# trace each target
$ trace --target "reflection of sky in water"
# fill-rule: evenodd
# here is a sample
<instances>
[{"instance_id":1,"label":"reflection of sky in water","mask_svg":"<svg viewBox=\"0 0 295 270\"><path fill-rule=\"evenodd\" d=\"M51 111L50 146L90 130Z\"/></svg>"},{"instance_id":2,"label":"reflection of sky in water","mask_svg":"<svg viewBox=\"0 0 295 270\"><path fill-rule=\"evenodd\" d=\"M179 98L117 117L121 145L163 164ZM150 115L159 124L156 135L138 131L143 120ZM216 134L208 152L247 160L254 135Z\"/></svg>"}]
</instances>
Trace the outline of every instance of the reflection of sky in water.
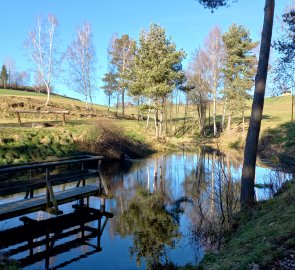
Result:
<instances>
[{"instance_id":1,"label":"reflection of sky in water","mask_svg":"<svg viewBox=\"0 0 295 270\"><path fill-rule=\"evenodd\" d=\"M126 172L113 173L105 176L114 199L107 201L107 210L116 214L109 222L102 236L101 241L102 252L96 253L86 258L67 266L63 269L145 269L145 264L143 259L140 268L136 266L135 259L131 259L129 252L133 237L132 235L122 237L115 228L121 224L117 219L122 207L126 209L130 200L134 197L138 188L143 188L152 192L164 190L166 195L167 210L177 200L183 198L186 194L185 188L187 180L196 181L196 173L200 157L195 153L172 153L141 160L134 160L130 169ZM177 242L176 249L167 249L167 256L173 262L179 265L184 265L187 263L194 263L200 259L203 254L202 250L197 248L198 243L191 241L191 234L190 229L193 225L191 215L192 208L186 203L182 202L179 207L184 211L179 216L179 230L182 236ZM276 178L281 182L292 177L291 175L261 167L256 167L256 183L268 183ZM212 154L206 153L203 159L204 165L205 177L209 184L212 170L213 167L216 173L218 166L217 157L212 165ZM235 161L224 159L225 172L229 163L231 167L231 175L234 181L240 181L242 165ZM83 247L76 247L69 251L52 259L53 266L57 263L79 255ZM17 217L0 223L2 229L22 224ZM28 216L35 219L45 219L51 217L51 215L41 212L29 214ZM6 197L8 198L0 198L0 204L22 198L24 194ZM257 189L257 194L259 200L267 197L268 193L267 189ZM70 213L72 210L71 204L67 204L60 206L64 213ZM90 206L99 208L100 203L98 198L91 198ZM43 269L44 263L38 263L24 269ZM55 191L70 187L74 187L75 184L69 184L55 187ZM121 196L123 196L123 205L120 205ZM94 183L96 179L92 179L88 183ZM155 176L155 172L157 172L157 181L154 180ZM44 193L44 190L40 190L39 194ZM161 175L164 181L159 180ZM91 243L97 240L90 240ZM92 221L92 226L96 223Z\"/></svg>"}]
</instances>

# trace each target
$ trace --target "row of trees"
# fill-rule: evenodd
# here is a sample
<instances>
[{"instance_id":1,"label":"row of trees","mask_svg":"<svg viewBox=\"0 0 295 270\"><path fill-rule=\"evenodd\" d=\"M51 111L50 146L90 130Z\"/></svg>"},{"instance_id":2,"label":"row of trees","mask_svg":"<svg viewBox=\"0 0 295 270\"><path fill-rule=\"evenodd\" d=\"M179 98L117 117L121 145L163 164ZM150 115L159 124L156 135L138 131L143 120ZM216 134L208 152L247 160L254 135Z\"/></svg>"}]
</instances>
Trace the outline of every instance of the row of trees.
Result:
<instances>
[{"instance_id":1,"label":"row of trees","mask_svg":"<svg viewBox=\"0 0 295 270\"><path fill-rule=\"evenodd\" d=\"M200 133L204 132L206 124L206 109L213 102L213 122L214 136L218 133L216 117L217 113L216 106L218 100L222 100L224 107L221 128L223 128L226 113L228 117L228 130L230 127L232 116L237 113L242 114L244 124L245 101L249 96L248 91L252 88L254 80L254 74L257 62L253 50L258 43L251 40L249 31L243 27L233 24L226 33L222 34L218 27L213 28L206 39L203 47L195 51L186 72L182 69L182 61L186 55L183 50L177 50L171 38L167 38L165 29L153 23L148 31L141 32L138 45L127 35L113 37L108 51L109 59L109 70L103 78L105 92L109 98L109 106L112 94L116 93L118 98L121 94L122 112L124 116L124 99L127 89L129 94L136 102L144 105L148 112L148 120L150 111L154 111L155 129L156 136L159 137L163 135L164 118L167 118L167 105L174 89L179 89L185 93L189 102L196 105L198 114Z\"/></svg>"},{"instance_id":2,"label":"row of trees","mask_svg":"<svg viewBox=\"0 0 295 270\"><path fill-rule=\"evenodd\" d=\"M128 95L132 97L139 104L144 104L148 112L148 120L151 111L154 111L155 129L156 138L162 136L163 130L164 112L168 97L176 87L183 84L185 77L181 63L185 56L184 50L177 50L175 44L171 38L167 38L165 29L156 24L151 24L149 31L142 31L140 35L138 44L126 34L121 37L114 36L111 41L108 52L109 56L109 71L105 75L103 79L105 92L109 97L116 92L118 97L122 96L122 112L124 117L124 106L126 91L128 89Z\"/></svg>"},{"instance_id":3,"label":"row of trees","mask_svg":"<svg viewBox=\"0 0 295 270\"><path fill-rule=\"evenodd\" d=\"M200 132L203 133L206 123L206 109L213 102L213 132L215 137L218 133L216 117L216 109L217 99L223 102L223 112L220 127L223 131L226 114L228 118L228 122L227 129L230 130L232 116L235 114L241 114L243 121L243 132L244 130L244 114L246 106L245 101L250 98L248 91L252 89L256 64L256 58L252 50L257 46L257 42L252 42L249 31L245 27L233 24L226 33L222 34L218 27L214 27L210 32L204 43L203 48L196 50L189 64L187 72L187 84L189 89L188 96L192 103L196 105L198 111Z\"/></svg>"},{"instance_id":4,"label":"row of trees","mask_svg":"<svg viewBox=\"0 0 295 270\"><path fill-rule=\"evenodd\" d=\"M23 85L28 82L29 78L29 73L26 71L18 71L15 67L15 63L13 59L11 58L7 58L4 62L1 69L1 73L0 77L1 85L4 88L17 88Z\"/></svg>"},{"instance_id":5,"label":"row of trees","mask_svg":"<svg viewBox=\"0 0 295 270\"><path fill-rule=\"evenodd\" d=\"M246 142L242 175L241 198L242 207L250 206L255 200L254 186L255 180L255 171L258 142L261 124L266 84L273 25L275 0L265 0L264 17L260 47L259 58L255 79L254 96L252 107L249 127ZM153 54L162 53L169 51L167 43L171 44L171 40L165 38L164 46L165 50L161 53L161 48L152 42L146 54L140 54L144 51L145 45L145 36L148 37L153 33L152 29L145 35L142 33L139 46L135 54L138 63L144 67L143 72L137 72L136 67L130 69L129 78L133 78L130 89L139 89L143 86L142 82L146 83L145 92L152 93L152 89L157 95L162 89L167 96L169 85L175 86L175 80L169 81L166 75L171 74L170 71L176 71L178 66L178 74L181 74L180 61L174 63L163 73L159 72L166 62L156 61L152 67L147 64L154 59ZM241 35L242 39L240 42L243 46L238 46L237 51L233 45L232 50L234 57L231 61L229 54L227 58L228 65L225 65L225 91L235 89L234 96L238 96L243 101L245 98L245 88L242 92L238 91L245 87L247 89L251 83L251 74L255 74L251 68L253 64L254 57L249 54L254 45L248 36ZM219 7L227 4L228 0L198 0L203 6L212 10ZM228 36L223 36L224 42L229 50L231 47L231 42L236 38L229 33ZM198 73L196 77L203 89L208 88L205 81ZM158 104L154 102L155 119L157 128L157 118ZM230 104L231 95L225 95L226 102ZM237 27L232 27L232 32L242 30ZM239 58L243 59L243 64L240 64ZM236 63L232 66L230 61ZM156 135L159 135L156 127ZM228 115L231 120L231 113ZM189 89L187 86L183 88ZM213 94L215 92L213 87ZM244 61L246 59L250 60Z\"/></svg>"}]
</instances>

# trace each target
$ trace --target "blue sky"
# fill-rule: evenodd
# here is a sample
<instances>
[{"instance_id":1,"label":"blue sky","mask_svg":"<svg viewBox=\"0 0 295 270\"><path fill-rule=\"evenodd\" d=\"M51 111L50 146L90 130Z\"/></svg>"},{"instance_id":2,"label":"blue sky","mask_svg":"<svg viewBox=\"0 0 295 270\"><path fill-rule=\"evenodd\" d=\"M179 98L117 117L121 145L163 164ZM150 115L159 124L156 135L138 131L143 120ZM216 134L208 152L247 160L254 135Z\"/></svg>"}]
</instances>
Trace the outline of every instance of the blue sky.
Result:
<instances>
[{"instance_id":1,"label":"blue sky","mask_svg":"<svg viewBox=\"0 0 295 270\"><path fill-rule=\"evenodd\" d=\"M178 48L184 49L188 55L183 64L185 68L191 53L197 48L201 46L210 29L216 25L220 26L223 32L227 31L228 27L233 23L241 24L250 30L253 40L259 40L263 19L264 0L239 0L235 3L231 3L229 8L221 8L212 13L204 8L195 0L151 0L147 1L131 0L31 0L11 0L7 1L1 0L1 20L3 25L0 29L1 40L0 45L0 63L2 64L7 56L14 58L18 70L32 69L32 65L29 60L23 47L23 43L27 36L28 32L34 24L36 16L52 13L59 19L59 49L63 52L74 37L75 29L85 21L91 22L97 56L97 68L98 86L96 93L98 103L106 103L106 98L100 92L101 79L107 70L107 46L113 33L124 34L129 34L132 38L137 39L141 30L149 27L150 23L157 23L166 28L168 35L172 37ZM74 92L70 91L67 86L53 82L55 88L62 94L80 97ZM276 16L280 16L290 0L276 0ZM277 34L275 29L274 36Z\"/></svg>"}]
</instances>

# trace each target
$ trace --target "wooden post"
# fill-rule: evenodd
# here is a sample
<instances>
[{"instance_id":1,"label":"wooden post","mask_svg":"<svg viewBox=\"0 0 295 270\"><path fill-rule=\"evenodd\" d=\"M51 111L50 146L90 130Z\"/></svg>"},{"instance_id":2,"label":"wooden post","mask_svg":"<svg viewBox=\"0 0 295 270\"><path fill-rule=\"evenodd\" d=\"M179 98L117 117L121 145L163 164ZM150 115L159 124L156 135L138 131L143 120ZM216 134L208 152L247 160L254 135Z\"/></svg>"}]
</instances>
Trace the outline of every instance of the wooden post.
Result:
<instances>
[{"instance_id":1,"label":"wooden post","mask_svg":"<svg viewBox=\"0 0 295 270\"><path fill-rule=\"evenodd\" d=\"M50 181L49 176L50 178L49 168L46 168L46 176L47 192L47 208L48 206L48 200L51 200L51 202L53 205L54 209L56 213L57 214L61 213L60 212L58 208L58 205L55 198L53 189L51 184Z\"/></svg>"},{"instance_id":2,"label":"wooden post","mask_svg":"<svg viewBox=\"0 0 295 270\"><path fill-rule=\"evenodd\" d=\"M21 125L21 121L20 114L19 112L16 112L18 123L20 125Z\"/></svg>"},{"instance_id":3,"label":"wooden post","mask_svg":"<svg viewBox=\"0 0 295 270\"><path fill-rule=\"evenodd\" d=\"M67 124L66 123L65 113L62 114L63 125Z\"/></svg>"}]
</instances>

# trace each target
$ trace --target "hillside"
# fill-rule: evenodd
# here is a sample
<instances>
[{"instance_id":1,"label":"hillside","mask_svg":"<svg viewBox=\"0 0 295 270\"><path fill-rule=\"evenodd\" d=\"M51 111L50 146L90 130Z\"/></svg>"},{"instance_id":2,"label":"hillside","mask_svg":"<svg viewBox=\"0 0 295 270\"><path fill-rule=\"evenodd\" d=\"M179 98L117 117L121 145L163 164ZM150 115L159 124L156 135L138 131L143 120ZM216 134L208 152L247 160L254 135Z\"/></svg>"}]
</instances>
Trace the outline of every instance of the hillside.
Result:
<instances>
[{"instance_id":1,"label":"hillside","mask_svg":"<svg viewBox=\"0 0 295 270\"><path fill-rule=\"evenodd\" d=\"M19 128L14 110L34 110L43 109L55 111L56 110L68 110L70 113L66 115L67 125L62 128L61 115L49 114L42 115L34 114L21 114L22 127L30 128L35 122L46 122L56 128L69 129L84 129L94 122L107 120L111 123L125 128L131 133L135 130L154 145L153 138L152 122L148 133L144 128L145 124L144 121L136 122L131 119L136 119L137 111L137 107L126 107L126 116L132 122L116 117L114 107L107 113L107 107L100 105L93 105L93 111L90 112L85 109L85 103L76 99L52 94L50 108L44 108L46 98L45 94L3 89L0 89L0 127L12 127ZM262 157L266 156L275 160L280 156L284 155L291 156L295 153L295 130L290 122L291 118L291 96L283 96L285 97L266 98L265 101L264 113L261 130L261 142L259 151ZM223 150L235 149L241 154L244 146L251 105L251 101L248 101L246 115L246 127L245 134L242 133L242 119L240 115L236 115L233 119L231 132L222 134L218 138L214 138L209 135L203 139L196 134L197 118L196 108L190 104L188 108L188 121L184 121L184 105L180 106L177 113L174 107L172 109L172 132L166 140L173 144L177 145L181 143L189 142L195 144L208 144L214 147L217 146ZM216 121L221 121L222 105L220 102L217 107L218 116ZM210 122L212 126L212 111ZM157 141L157 147L162 148ZM207 124L209 122L208 115L207 116ZM9 133L15 133L11 129Z\"/></svg>"}]
</instances>

